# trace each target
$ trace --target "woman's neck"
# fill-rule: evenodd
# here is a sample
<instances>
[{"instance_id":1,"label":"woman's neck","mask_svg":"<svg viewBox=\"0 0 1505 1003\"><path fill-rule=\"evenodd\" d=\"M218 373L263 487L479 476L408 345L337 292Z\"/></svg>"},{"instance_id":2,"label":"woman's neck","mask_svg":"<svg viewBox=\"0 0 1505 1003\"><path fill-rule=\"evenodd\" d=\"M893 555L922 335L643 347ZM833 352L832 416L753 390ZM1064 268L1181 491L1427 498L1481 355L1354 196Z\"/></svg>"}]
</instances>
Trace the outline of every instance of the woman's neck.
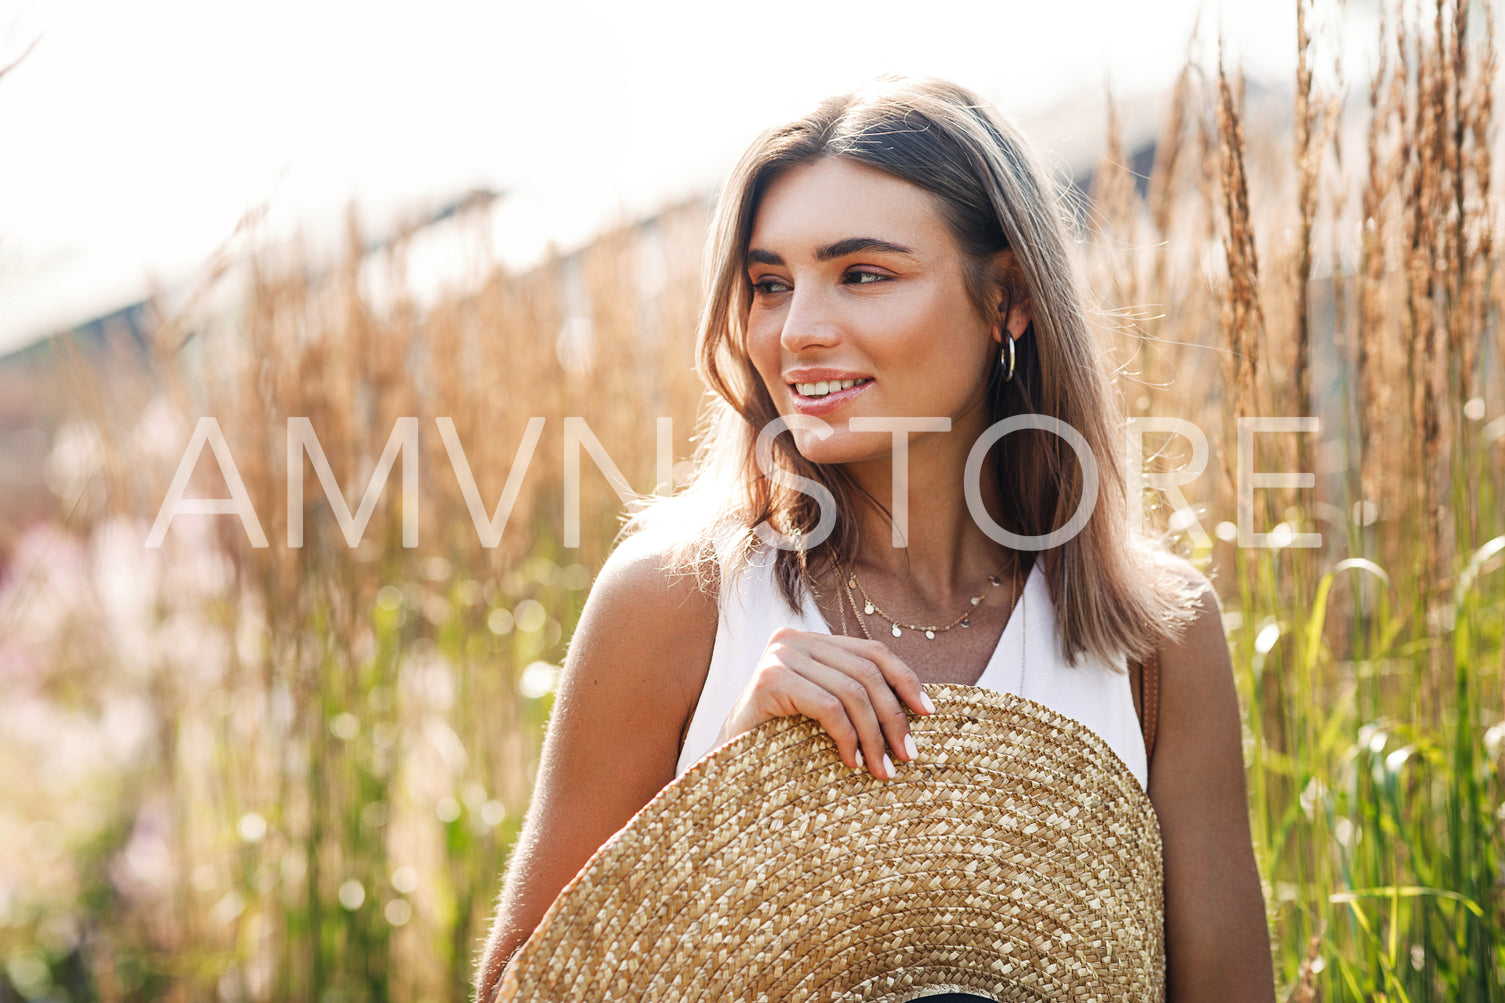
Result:
<instances>
[{"instance_id":1,"label":"woman's neck","mask_svg":"<svg viewBox=\"0 0 1505 1003\"><path fill-rule=\"evenodd\" d=\"M858 521L860 545L854 563L911 582L918 592L937 598L977 590L978 582L1009 564L1011 552L987 536L970 510L963 478L965 455L958 457L953 443L931 441L922 448L910 449L905 506L895 498L895 463L891 457L845 467L859 491L853 514ZM991 463L985 463L973 491L974 505L979 498L988 517L997 520L999 510L997 486Z\"/></svg>"}]
</instances>

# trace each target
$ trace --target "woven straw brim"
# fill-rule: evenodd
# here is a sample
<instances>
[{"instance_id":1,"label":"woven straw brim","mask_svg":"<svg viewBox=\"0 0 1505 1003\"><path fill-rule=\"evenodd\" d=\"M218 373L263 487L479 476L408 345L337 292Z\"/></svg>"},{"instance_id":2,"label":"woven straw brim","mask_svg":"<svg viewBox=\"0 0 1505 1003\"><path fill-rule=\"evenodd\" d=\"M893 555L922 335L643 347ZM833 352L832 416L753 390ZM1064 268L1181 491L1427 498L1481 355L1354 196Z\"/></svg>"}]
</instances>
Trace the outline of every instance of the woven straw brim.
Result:
<instances>
[{"instance_id":1,"label":"woven straw brim","mask_svg":"<svg viewBox=\"0 0 1505 1003\"><path fill-rule=\"evenodd\" d=\"M500 1000L899 1001L949 989L1005 1000L1121 1001L1165 998L1161 837L1152 804L1131 772L1100 736L1078 722L1015 695L966 686L931 685L937 713L909 721L920 753L913 763L896 763L896 778L886 782L844 766L824 730L804 717L770 721L706 756L666 788L600 849L560 895L507 971Z\"/></svg>"}]
</instances>

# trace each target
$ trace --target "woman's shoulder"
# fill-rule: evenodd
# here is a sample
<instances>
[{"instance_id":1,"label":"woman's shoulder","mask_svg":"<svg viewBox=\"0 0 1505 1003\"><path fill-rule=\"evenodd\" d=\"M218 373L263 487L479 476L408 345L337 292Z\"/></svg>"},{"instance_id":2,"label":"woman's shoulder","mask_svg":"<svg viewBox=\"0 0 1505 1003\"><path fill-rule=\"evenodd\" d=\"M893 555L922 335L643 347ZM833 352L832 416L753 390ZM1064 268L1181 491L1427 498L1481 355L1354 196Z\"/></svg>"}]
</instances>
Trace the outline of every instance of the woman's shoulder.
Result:
<instances>
[{"instance_id":1,"label":"woman's shoulder","mask_svg":"<svg viewBox=\"0 0 1505 1003\"><path fill-rule=\"evenodd\" d=\"M1166 581L1186 610L1186 617L1182 624L1184 629L1178 640L1183 643L1213 630L1222 640L1221 611L1218 597L1210 578L1187 559L1175 554L1163 553L1159 559Z\"/></svg>"},{"instance_id":2,"label":"woman's shoulder","mask_svg":"<svg viewBox=\"0 0 1505 1003\"><path fill-rule=\"evenodd\" d=\"M673 775L678 745L706 677L714 648L719 617L715 583L704 578L704 569L687 568L673 541L636 535L623 540L609 556L592 585L567 652L555 717L588 722L585 732L605 727L617 734L624 726L651 755L654 775L665 784Z\"/></svg>"},{"instance_id":3,"label":"woman's shoulder","mask_svg":"<svg viewBox=\"0 0 1505 1003\"><path fill-rule=\"evenodd\" d=\"M715 602L720 580L720 566L713 553L700 544L682 540L662 532L636 532L620 540L609 555L591 588L591 596L601 593L611 597L629 597L645 604L651 604L660 612Z\"/></svg>"},{"instance_id":4,"label":"woman's shoulder","mask_svg":"<svg viewBox=\"0 0 1505 1003\"><path fill-rule=\"evenodd\" d=\"M1182 599L1184 616L1175 634L1163 643L1159 651L1162 732L1190 730L1191 724L1206 725L1208 713L1214 706L1225 712L1225 722L1237 727L1237 701L1234 674L1218 596L1208 576L1187 561L1178 557L1168 557L1165 567Z\"/></svg>"},{"instance_id":5,"label":"woman's shoulder","mask_svg":"<svg viewBox=\"0 0 1505 1003\"><path fill-rule=\"evenodd\" d=\"M1189 560L1168 550L1140 541L1137 546L1143 585L1156 593L1161 611L1159 628L1161 653L1178 646L1197 630L1206 631L1209 620L1221 631L1218 597L1209 577Z\"/></svg>"},{"instance_id":6,"label":"woman's shoulder","mask_svg":"<svg viewBox=\"0 0 1505 1003\"><path fill-rule=\"evenodd\" d=\"M607 558L589 593L573 646L580 643L628 649L648 654L707 649L714 638L717 620L719 577L716 562L697 557L669 535L652 533L636 533L623 539Z\"/></svg>"}]
</instances>

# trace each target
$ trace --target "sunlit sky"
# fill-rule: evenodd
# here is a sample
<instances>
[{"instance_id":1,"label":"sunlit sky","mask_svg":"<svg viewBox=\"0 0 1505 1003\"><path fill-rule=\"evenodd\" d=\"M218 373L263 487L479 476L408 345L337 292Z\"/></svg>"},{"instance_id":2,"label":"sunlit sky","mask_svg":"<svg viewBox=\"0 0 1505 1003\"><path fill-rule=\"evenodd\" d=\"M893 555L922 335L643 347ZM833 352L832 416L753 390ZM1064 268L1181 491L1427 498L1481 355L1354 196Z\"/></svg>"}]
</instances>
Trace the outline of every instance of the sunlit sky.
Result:
<instances>
[{"instance_id":1,"label":"sunlit sky","mask_svg":"<svg viewBox=\"0 0 1505 1003\"><path fill-rule=\"evenodd\" d=\"M1162 91L1184 62L1200 14L1199 58L1210 59L1218 37L1249 76L1282 87L1294 66L1294 4L1209 0L994 2L602 3L434 1L401 5L319 0L0 0L0 67L30 52L0 85L0 352L140 299L153 281L185 282L251 206L268 205L272 232L335 230L351 198L372 221L449 200L473 185L505 192L514 209L497 253L521 263L550 241L570 247L607 222L716 185L754 134L827 94L888 70L946 76L978 90L1014 118L1050 125L1051 108L1100 102L1108 86L1121 98ZM1047 134L1046 146L1076 137Z\"/></svg>"}]
</instances>

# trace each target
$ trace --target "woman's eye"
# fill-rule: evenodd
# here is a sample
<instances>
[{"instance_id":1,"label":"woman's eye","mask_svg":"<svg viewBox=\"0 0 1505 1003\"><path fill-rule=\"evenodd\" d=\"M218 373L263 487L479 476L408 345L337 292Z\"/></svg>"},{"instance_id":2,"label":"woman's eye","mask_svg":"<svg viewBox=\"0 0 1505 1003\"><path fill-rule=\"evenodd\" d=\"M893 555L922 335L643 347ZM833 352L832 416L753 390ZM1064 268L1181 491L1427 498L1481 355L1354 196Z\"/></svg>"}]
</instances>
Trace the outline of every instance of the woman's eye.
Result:
<instances>
[{"instance_id":1,"label":"woman's eye","mask_svg":"<svg viewBox=\"0 0 1505 1003\"><path fill-rule=\"evenodd\" d=\"M887 276L879 273L867 271L853 271L847 273L846 280L848 284L869 284L887 280Z\"/></svg>"},{"instance_id":2,"label":"woman's eye","mask_svg":"<svg viewBox=\"0 0 1505 1003\"><path fill-rule=\"evenodd\" d=\"M776 278L767 277L751 283L756 294L769 295L784 292L789 288L787 284Z\"/></svg>"}]
</instances>

